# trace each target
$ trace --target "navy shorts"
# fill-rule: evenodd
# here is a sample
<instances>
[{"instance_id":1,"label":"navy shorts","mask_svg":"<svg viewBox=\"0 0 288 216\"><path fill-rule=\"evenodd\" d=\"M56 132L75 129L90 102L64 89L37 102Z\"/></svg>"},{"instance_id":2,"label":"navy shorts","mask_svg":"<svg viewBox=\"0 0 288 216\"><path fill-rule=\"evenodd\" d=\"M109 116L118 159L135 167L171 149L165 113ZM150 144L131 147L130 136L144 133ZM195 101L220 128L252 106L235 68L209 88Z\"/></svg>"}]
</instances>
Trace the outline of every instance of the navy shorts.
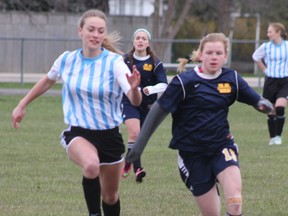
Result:
<instances>
[{"instance_id":1,"label":"navy shorts","mask_svg":"<svg viewBox=\"0 0 288 216\"><path fill-rule=\"evenodd\" d=\"M276 100L279 98L284 98L288 99L288 77L282 78L277 78L265 77L265 79L263 91L263 97L267 99L272 103L275 104Z\"/></svg>"},{"instance_id":2,"label":"navy shorts","mask_svg":"<svg viewBox=\"0 0 288 216\"><path fill-rule=\"evenodd\" d=\"M204 194L211 190L211 189L216 183L217 179L217 175L226 168L230 166L235 165L239 167L238 156L238 150L237 143L233 145L225 146L215 153L210 154L204 153L198 153L183 151L180 150L178 153L178 166L182 180L185 184L187 188L191 191L194 196L199 196Z\"/></svg>"},{"instance_id":3,"label":"navy shorts","mask_svg":"<svg viewBox=\"0 0 288 216\"><path fill-rule=\"evenodd\" d=\"M122 106L122 115L124 122L128 119L135 118L140 120L140 125L142 126L146 117L147 116L151 106L146 106L144 107L143 105L139 107L136 107L132 105L129 103L123 103Z\"/></svg>"},{"instance_id":4,"label":"navy shorts","mask_svg":"<svg viewBox=\"0 0 288 216\"><path fill-rule=\"evenodd\" d=\"M96 147L99 156L100 164L108 164L119 163L124 159L125 147L122 136L118 127L112 129L104 130L94 130L86 129L79 127L75 127L71 126L62 132L60 137L62 146L67 150L70 143L74 138L79 137L83 137Z\"/></svg>"}]
</instances>

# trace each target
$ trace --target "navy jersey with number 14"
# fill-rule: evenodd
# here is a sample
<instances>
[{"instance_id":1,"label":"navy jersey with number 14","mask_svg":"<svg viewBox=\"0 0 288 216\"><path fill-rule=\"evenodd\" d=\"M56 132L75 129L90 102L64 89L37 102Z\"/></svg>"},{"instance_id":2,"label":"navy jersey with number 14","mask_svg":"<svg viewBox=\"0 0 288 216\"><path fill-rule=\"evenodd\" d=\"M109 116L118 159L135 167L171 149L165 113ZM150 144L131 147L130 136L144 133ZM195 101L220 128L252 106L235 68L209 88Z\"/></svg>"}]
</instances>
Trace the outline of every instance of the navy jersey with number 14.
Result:
<instances>
[{"instance_id":1,"label":"navy jersey with number 14","mask_svg":"<svg viewBox=\"0 0 288 216\"><path fill-rule=\"evenodd\" d=\"M256 105L261 96L253 90L247 83L236 71L222 67L222 71L214 75L209 76L200 72L199 68L195 67L193 70L187 71L180 74L173 78L166 90L158 100L159 105L166 111L172 113L173 122L172 129L173 138L170 143L170 148L193 152L215 152L221 146L235 143L231 138L228 120L227 121L229 107L237 100L237 101L251 105Z\"/></svg>"}]
</instances>

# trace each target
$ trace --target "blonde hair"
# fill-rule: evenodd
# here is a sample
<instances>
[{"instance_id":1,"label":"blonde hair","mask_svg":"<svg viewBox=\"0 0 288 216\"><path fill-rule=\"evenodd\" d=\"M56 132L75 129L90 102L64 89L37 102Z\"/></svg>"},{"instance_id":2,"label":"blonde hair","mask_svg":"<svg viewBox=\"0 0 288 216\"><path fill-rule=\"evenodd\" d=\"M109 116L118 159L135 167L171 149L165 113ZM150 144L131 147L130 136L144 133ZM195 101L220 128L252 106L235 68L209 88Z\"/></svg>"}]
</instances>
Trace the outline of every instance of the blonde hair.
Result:
<instances>
[{"instance_id":1,"label":"blonde hair","mask_svg":"<svg viewBox=\"0 0 288 216\"><path fill-rule=\"evenodd\" d=\"M228 53L229 45L229 38L228 38L222 33L210 33L202 38L200 41L200 43L198 49L193 51L192 52L188 57L184 58L178 58L177 60L179 63L177 70L177 72L183 72L185 69L185 65L190 62L201 62L199 57L200 51L201 53L204 49L205 44L208 42L222 42L224 45L226 55Z\"/></svg>"},{"instance_id":2,"label":"blonde hair","mask_svg":"<svg viewBox=\"0 0 288 216\"><path fill-rule=\"evenodd\" d=\"M271 23L268 25L274 28L276 32L277 32L281 31L280 32L281 37L285 40L287 36L286 30L284 25L282 23L276 22L275 23Z\"/></svg>"},{"instance_id":3,"label":"blonde hair","mask_svg":"<svg viewBox=\"0 0 288 216\"><path fill-rule=\"evenodd\" d=\"M123 52L118 48L121 44L120 43L121 37L119 33L119 32L114 31L114 32L109 33L105 38L101 46L113 52L123 55ZM83 28L86 18L93 17L97 17L104 20L107 26L107 18L104 12L100 10L96 9L90 9L92 10L88 10L82 14L82 15L78 21L78 27Z\"/></svg>"}]
</instances>

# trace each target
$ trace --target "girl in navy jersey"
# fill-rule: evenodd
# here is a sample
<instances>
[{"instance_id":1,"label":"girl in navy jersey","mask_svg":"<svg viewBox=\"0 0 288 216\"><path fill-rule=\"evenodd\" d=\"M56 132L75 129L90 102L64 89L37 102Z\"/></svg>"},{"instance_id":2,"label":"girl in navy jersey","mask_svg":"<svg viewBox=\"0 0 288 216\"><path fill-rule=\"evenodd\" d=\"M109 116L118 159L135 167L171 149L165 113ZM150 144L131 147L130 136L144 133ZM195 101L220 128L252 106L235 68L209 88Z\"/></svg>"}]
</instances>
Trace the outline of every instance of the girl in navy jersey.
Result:
<instances>
[{"instance_id":1,"label":"girl in navy jersey","mask_svg":"<svg viewBox=\"0 0 288 216\"><path fill-rule=\"evenodd\" d=\"M159 99L153 105L135 142L134 147L126 157L126 162L131 162L138 159L141 155L147 142L155 130L168 114L172 113L172 138L169 147L178 150L178 165L181 177L186 186L194 195L198 206L202 215L220 215L220 202L216 182L218 181L223 190L226 206L226 216L236 216L242 215L242 186L238 158L238 149L229 130L228 115L229 108L236 100L255 107L259 111L269 113L273 108L271 103L255 92L237 72L231 69L223 67L227 60L228 39L221 33L213 33L207 35L201 40L198 52L193 52L193 60L200 60L202 64L192 69L175 76Z\"/></svg>"},{"instance_id":2,"label":"girl in navy jersey","mask_svg":"<svg viewBox=\"0 0 288 216\"><path fill-rule=\"evenodd\" d=\"M285 108L287 104L288 94L288 41L285 41L286 37L286 31L284 25L280 23L271 23L268 28L267 35L270 40L269 42L263 44L253 53L252 58L263 72L265 75L265 79L263 91L263 97L267 98L271 102L275 108L275 112L269 113L267 122L270 138L269 145L282 145L282 139L281 137L283 128L285 121Z\"/></svg>"},{"instance_id":3,"label":"girl in navy jersey","mask_svg":"<svg viewBox=\"0 0 288 216\"><path fill-rule=\"evenodd\" d=\"M69 127L61 133L61 142L71 160L81 168L83 173L83 186L84 194L89 212L89 216L97 216L101 215L101 196L103 211L105 216L116 216L120 215L119 185L121 173L121 168L125 147L118 127L122 122L121 110L120 106L123 93L125 94L131 103L135 106L140 105L142 96L138 89L140 82L140 74L134 66L132 76L129 69L123 60L122 54L115 46L119 38L116 34L108 34L107 29L107 22L105 14L101 11L97 10L89 10L84 13L80 19L78 25L78 33L82 40L82 48L74 51L66 51L57 58L47 75L37 82L27 95L22 99L12 113L12 124L17 129L25 114L26 107L34 100L54 85L57 80L61 80L63 86L62 90L64 121Z\"/></svg>"},{"instance_id":4,"label":"girl in navy jersey","mask_svg":"<svg viewBox=\"0 0 288 216\"><path fill-rule=\"evenodd\" d=\"M142 102L140 106L136 107L130 102L128 98L124 95L122 100L123 112L123 116L124 122L127 128L128 136L128 153L134 145L134 142L140 131L140 127L141 127L152 105L157 99L157 94L164 91L167 86L167 82L166 71L162 63L155 55L155 54L150 47L151 37L150 33L145 29L142 28L135 31L132 38L133 42L132 48L129 53L124 56L125 62L127 64L131 71L133 70L132 66L135 65L139 71L141 75L141 80L140 85L142 96ZM140 158L133 162L133 169L135 174L135 178L136 182L141 183L143 178L145 177L146 173L141 164ZM132 163L125 163L122 169L122 177L126 178L129 174L132 168Z\"/></svg>"}]
</instances>

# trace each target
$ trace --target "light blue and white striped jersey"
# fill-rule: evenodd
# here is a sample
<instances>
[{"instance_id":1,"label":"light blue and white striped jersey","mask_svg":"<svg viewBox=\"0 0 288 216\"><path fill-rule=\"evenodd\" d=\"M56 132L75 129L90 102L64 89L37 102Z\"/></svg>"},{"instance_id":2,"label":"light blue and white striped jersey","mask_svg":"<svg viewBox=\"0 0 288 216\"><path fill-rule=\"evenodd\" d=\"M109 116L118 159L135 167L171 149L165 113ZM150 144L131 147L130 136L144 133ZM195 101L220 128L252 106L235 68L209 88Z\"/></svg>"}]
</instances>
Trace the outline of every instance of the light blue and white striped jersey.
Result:
<instances>
[{"instance_id":1,"label":"light blue and white striped jersey","mask_svg":"<svg viewBox=\"0 0 288 216\"><path fill-rule=\"evenodd\" d=\"M254 61L259 61L263 59L266 65L266 68L265 75L269 77L275 78L279 78L288 77L288 41L283 40L281 44L277 45L271 41L266 43L264 43L253 53L252 57Z\"/></svg>"},{"instance_id":2,"label":"light blue and white striped jersey","mask_svg":"<svg viewBox=\"0 0 288 216\"><path fill-rule=\"evenodd\" d=\"M110 129L120 125L122 121L120 105L123 93L127 94L130 88L130 85L126 77L126 73L131 74L130 70L125 63L122 56L102 48L102 53L98 56L94 58L85 58L81 53L82 49L76 50L71 52L67 51L60 55L55 61L48 74L49 79L56 80L62 80L62 99L64 118L64 122L71 126L77 126L88 129L101 130Z\"/></svg>"}]
</instances>

